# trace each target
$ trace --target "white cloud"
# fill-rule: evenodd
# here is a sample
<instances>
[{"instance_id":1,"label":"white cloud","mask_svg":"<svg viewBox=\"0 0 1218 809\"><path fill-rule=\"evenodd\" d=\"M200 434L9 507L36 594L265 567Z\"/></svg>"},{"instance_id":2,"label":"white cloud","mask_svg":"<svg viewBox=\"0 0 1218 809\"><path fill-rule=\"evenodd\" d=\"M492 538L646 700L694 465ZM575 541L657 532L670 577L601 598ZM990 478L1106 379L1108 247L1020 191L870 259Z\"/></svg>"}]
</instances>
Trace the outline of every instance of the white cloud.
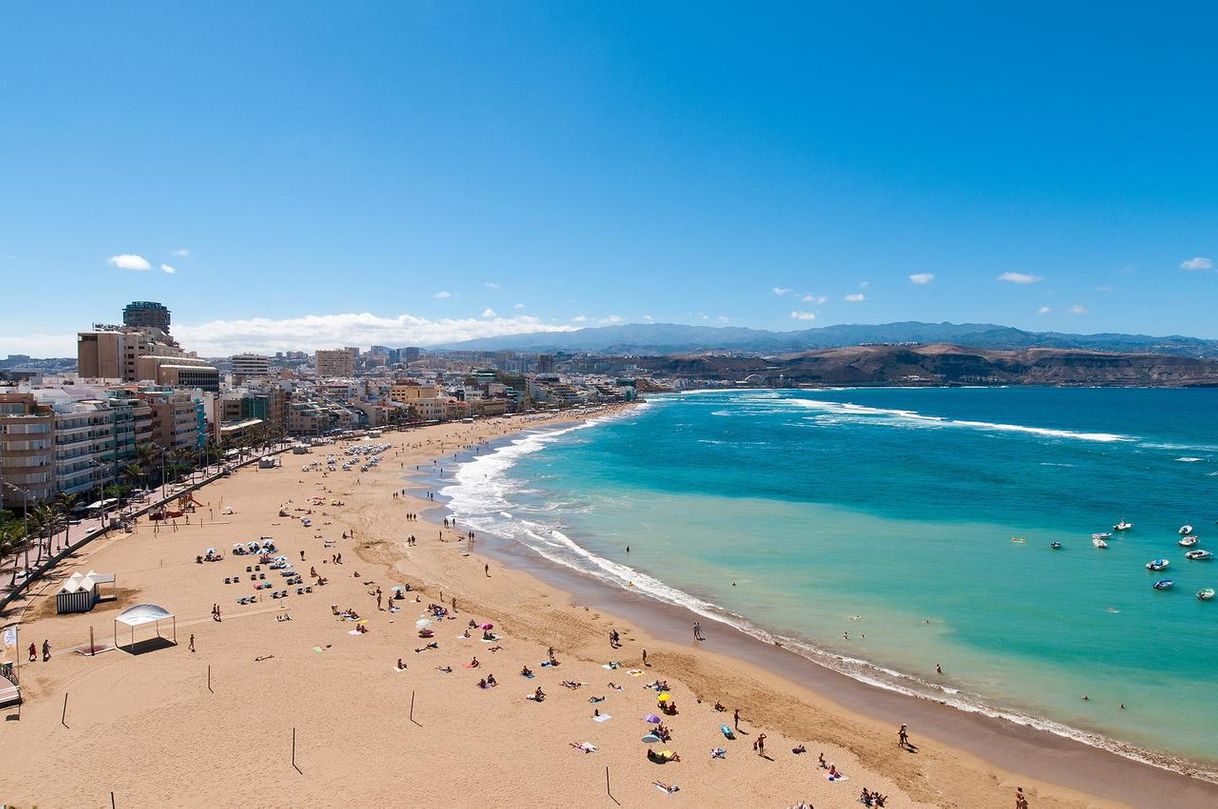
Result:
<instances>
[{"instance_id":1,"label":"white cloud","mask_svg":"<svg viewBox=\"0 0 1218 809\"><path fill-rule=\"evenodd\" d=\"M807 311L792 311L789 316L793 319L808 321L814 320L816 316L815 313Z\"/></svg>"},{"instance_id":2,"label":"white cloud","mask_svg":"<svg viewBox=\"0 0 1218 809\"><path fill-rule=\"evenodd\" d=\"M827 296L819 296L809 293L802 296L801 300L806 303L811 303L819 305L825 304L828 300Z\"/></svg>"},{"instance_id":3,"label":"white cloud","mask_svg":"<svg viewBox=\"0 0 1218 809\"><path fill-rule=\"evenodd\" d=\"M159 268L165 273L168 274L176 274L176 268L170 265L162 263Z\"/></svg>"},{"instance_id":4,"label":"white cloud","mask_svg":"<svg viewBox=\"0 0 1218 809\"><path fill-rule=\"evenodd\" d=\"M1075 304L1069 307L1069 311L1073 314L1079 315L1084 314L1088 311L1083 305L1079 304Z\"/></svg>"},{"instance_id":5,"label":"white cloud","mask_svg":"<svg viewBox=\"0 0 1218 809\"><path fill-rule=\"evenodd\" d=\"M513 309L518 311L521 310L525 309L525 305L522 303L518 303L513 306Z\"/></svg>"},{"instance_id":6,"label":"white cloud","mask_svg":"<svg viewBox=\"0 0 1218 809\"><path fill-rule=\"evenodd\" d=\"M843 300L847 302L863 302L865 299L865 295L862 293L856 293L854 294L849 294L844 296Z\"/></svg>"},{"instance_id":7,"label":"white cloud","mask_svg":"<svg viewBox=\"0 0 1218 809\"><path fill-rule=\"evenodd\" d=\"M654 322L654 320L653 316L649 315L643 315L642 318L643 321L649 323Z\"/></svg>"},{"instance_id":8,"label":"white cloud","mask_svg":"<svg viewBox=\"0 0 1218 809\"><path fill-rule=\"evenodd\" d=\"M610 315L599 319L598 323L602 325L616 325L624 322L624 318L617 315Z\"/></svg>"},{"instance_id":9,"label":"white cloud","mask_svg":"<svg viewBox=\"0 0 1218 809\"><path fill-rule=\"evenodd\" d=\"M152 269L151 265L144 257L134 254L122 254L113 256L107 260L110 265L119 269L135 271L147 271Z\"/></svg>"},{"instance_id":10,"label":"white cloud","mask_svg":"<svg viewBox=\"0 0 1218 809\"><path fill-rule=\"evenodd\" d=\"M1039 283L1045 279L1041 276L1017 272L1005 272L996 277L1000 281L1021 284L1030 284Z\"/></svg>"},{"instance_id":11,"label":"white cloud","mask_svg":"<svg viewBox=\"0 0 1218 809\"><path fill-rule=\"evenodd\" d=\"M190 255L189 249L185 248L180 248L173 251L172 252L173 255L179 257L185 257Z\"/></svg>"},{"instance_id":12,"label":"white cloud","mask_svg":"<svg viewBox=\"0 0 1218 809\"><path fill-rule=\"evenodd\" d=\"M1046 306L1041 306L1037 311L1038 314L1043 315L1049 314L1052 311L1050 307Z\"/></svg>"},{"instance_id":13,"label":"white cloud","mask_svg":"<svg viewBox=\"0 0 1218 809\"><path fill-rule=\"evenodd\" d=\"M1180 269L1191 271L1199 271L1208 270L1213 268L1213 259L1206 257L1195 257L1184 261L1180 265Z\"/></svg>"},{"instance_id":14,"label":"white cloud","mask_svg":"<svg viewBox=\"0 0 1218 809\"><path fill-rule=\"evenodd\" d=\"M909 280L916 285L923 285L930 284L935 278L935 274L931 273L918 273L909 275Z\"/></svg>"},{"instance_id":15,"label":"white cloud","mask_svg":"<svg viewBox=\"0 0 1218 809\"><path fill-rule=\"evenodd\" d=\"M484 282L484 286L488 289L500 289L501 285L497 283L488 281Z\"/></svg>"},{"instance_id":16,"label":"white cloud","mask_svg":"<svg viewBox=\"0 0 1218 809\"><path fill-rule=\"evenodd\" d=\"M433 298L438 299L448 299L453 297L452 293L448 291L439 291L433 295Z\"/></svg>"},{"instance_id":17,"label":"white cloud","mask_svg":"<svg viewBox=\"0 0 1218 809\"><path fill-rule=\"evenodd\" d=\"M868 289L871 283L870 281L863 281L859 283L859 288L863 290Z\"/></svg>"},{"instance_id":18,"label":"white cloud","mask_svg":"<svg viewBox=\"0 0 1218 809\"><path fill-rule=\"evenodd\" d=\"M494 318L498 317L494 310L490 307L486 307L482 312L481 317L486 318Z\"/></svg>"},{"instance_id":19,"label":"white cloud","mask_svg":"<svg viewBox=\"0 0 1218 809\"><path fill-rule=\"evenodd\" d=\"M786 288L774 286L771 291L774 295L779 296L784 296L791 292L791 288Z\"/></svg>"},{"instance_id":20,"label":"white cloud","mask_svg":"<svg viewBox=\"0 0 1218 809\"><path fill-rule=\"evenodd\" d=\"M532 316L498 317L492 319L466 318L430 319L407 314L384 318L370 313L346 313L327 315L312 315L283 319L256 318L247 320L213 321L197 325L174 324L174 335L185 347L205 356L222 356L243 352L271 353L290 350L313 350L341 345L435 345L482 337L492 337L543 331L572 331L573 327L548 323ZM68 337L56 352L64 356L71 355L75 337ZM0 337L0 343L21 350L6 338Z\"/></svg>"},{"instance_id":21,"label":"white cloud","mask_svg":"<svg viewBox=\"0 0 1218 809\"><path fill-rule=\"evenodd\" d=\"M571 322L578 323L583 323L588 321L587 315L580 314L572 318L571 317Z\"/></svg>"}]
</instances>

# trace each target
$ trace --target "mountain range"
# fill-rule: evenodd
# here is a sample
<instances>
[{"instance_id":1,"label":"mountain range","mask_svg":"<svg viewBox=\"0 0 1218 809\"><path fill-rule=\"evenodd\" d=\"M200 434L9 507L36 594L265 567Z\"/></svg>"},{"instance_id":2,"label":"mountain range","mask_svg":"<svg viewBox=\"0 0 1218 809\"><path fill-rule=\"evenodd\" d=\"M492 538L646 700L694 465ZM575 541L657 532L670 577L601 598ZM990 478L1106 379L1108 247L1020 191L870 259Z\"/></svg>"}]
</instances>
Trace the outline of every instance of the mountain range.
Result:
<instances>
[{"instance_id":1,"label":"mountain range","mask_svg":"<svg viewBox=\"0 0 1218 809\"><path fill-rule=\"evenodd\" d=\"M864 344L918 343L923 344L948 343L982 349L1015 350L1035 347L1218 358L1218 341L1177 335L1159 336L1114 333L1080 334L1029 331L995 324L906 321L881 324L844 324L793 331L772 331L739 327L721 327L656 323L592 327L564 332L542 332L464 341L439 347L451 350L501 350L586 353L613 355L655 355L696 353L736 353L778 355Z\"/></svg>"}]
</instances>

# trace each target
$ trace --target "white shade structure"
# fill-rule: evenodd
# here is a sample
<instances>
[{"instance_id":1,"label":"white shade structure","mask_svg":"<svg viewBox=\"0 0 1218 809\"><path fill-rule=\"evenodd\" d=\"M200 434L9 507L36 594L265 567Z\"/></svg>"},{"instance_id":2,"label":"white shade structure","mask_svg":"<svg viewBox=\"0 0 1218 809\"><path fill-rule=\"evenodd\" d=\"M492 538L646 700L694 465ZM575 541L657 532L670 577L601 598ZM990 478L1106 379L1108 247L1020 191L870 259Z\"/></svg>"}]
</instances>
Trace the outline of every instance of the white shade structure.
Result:
<instances>
[{"instance_id":1,"label":"white shade structure","mask_svg":"<svg viewBox=\"0 0 1218 809\"><path fill-rule=\"evenodd\" d=\"M151 604L139 604L126 609L115 618L115 646L118 647L117 638L117 627L119 623L131 628L131 645L128 650L134 653L134 631L136 627L154 623L158 638L161 637L159 630L159 621L168 619L173 621L173 642L176 646L176 617L162 606Z\"/></svg>"}]
</instances>

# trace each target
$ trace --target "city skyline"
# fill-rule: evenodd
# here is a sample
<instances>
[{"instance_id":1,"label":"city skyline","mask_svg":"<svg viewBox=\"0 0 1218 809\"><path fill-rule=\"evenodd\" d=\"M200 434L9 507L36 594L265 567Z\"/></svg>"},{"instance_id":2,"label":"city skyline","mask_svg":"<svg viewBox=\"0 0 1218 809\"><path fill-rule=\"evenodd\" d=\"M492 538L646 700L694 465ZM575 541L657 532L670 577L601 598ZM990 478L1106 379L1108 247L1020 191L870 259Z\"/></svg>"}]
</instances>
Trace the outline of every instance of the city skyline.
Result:
<instances>
[{"instance_id":1,"label":"city skyline","mask_svg":"<svg viewBox=\"0 0 1218 809\"><path fill-rule=\"evenodd\" d=\"M0 166L13 193L0 196L0 263L7 299L31 305L54 283L54 303L14 307L0 330L0 353L71 356L78 330L135 300L163 301L174 310L174 335L205 355L376 344L423 346L538 330L648 321L792 330L824 325L912 320L997 323L1037 331L1218 335L1208 315L1216 299L1214 98L1205 33L1218 18L1209 8L1171 15L1127 8L1103 17L1069 10L886 7L889 25L871 26L876 9L781 7L745 17L724 6L703 7L697 16L639 6L574 11L552 3L495 8L297 4L250 13L245 7L96 9L82 3L66 21L30 7L5 9L0 64L13 79L0 88L7 119L0 138Z\"/></svg>"}]
</instances>

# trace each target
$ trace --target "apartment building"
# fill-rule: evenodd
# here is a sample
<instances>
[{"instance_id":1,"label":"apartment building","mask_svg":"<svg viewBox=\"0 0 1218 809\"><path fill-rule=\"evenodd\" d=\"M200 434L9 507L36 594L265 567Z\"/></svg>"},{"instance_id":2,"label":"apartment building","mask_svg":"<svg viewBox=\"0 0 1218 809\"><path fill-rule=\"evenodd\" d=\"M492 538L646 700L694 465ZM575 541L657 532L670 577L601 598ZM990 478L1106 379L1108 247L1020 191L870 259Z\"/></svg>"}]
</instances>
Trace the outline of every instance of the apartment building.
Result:
<instances>
[{"instance_id":1,"label":"apartment building","mask_svg":"<svg viewBox=\"0 0 1218 809\"><path fill-rule=\"evenodd\" d=\"M234 385L238 386L250 379L261 378L266 378L270 376L270 357L254 354L237 354L230 358Z\"/></svg>"},{"instance_id":2,"label":"apartment building","mask_svg":"<svg viewBox=\"0 0 1218 809\"><path fill-rule=\"evenodd\" d=\"M207 429L203 403L189 393L167 389L141 389L138 396L149 404L152 412L152 442L168 450L195 450L205 445Z\"/></svg>"},{"instance_id":3,"label":"apartment building","mask_svg":"<svg viewBox=\"0 0 1218 809\"><path fill-rule=\"evenodd\" d=\"M355 372L355 360L351 352L346 349L335 349L333 350L318 350L315 355L315 366L318 379L322 379L353 376Z\"/></svg>"},{"instance_id":4,"label":"apartment building","mask_svg":"<svg viewBox=\"0 0 1218 809\"><path fill-rule=\"evenodd\" d=\"M9 509L53 496L55 488L54 471L54 417L50 408L39 404L31 393L2 393L0 397L0 506Z\"/></svg>"}]
</instances>

